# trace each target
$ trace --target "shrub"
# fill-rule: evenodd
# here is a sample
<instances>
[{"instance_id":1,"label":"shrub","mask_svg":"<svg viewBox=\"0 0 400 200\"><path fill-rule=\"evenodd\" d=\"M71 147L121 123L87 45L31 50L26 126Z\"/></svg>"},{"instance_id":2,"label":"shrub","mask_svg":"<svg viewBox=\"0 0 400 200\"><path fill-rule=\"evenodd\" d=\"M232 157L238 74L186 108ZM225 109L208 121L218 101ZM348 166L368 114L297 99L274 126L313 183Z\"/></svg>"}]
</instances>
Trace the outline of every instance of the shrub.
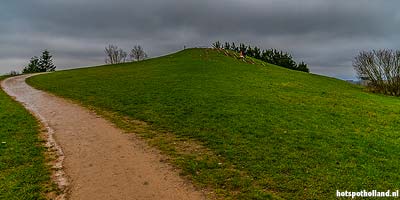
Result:
<instances>
[{"instance_id":1,"label":"shrub","mask_svg":"<svg viewBox=\"0 0 400 200\"><path fill-rule=\"evenodd\" d=\"M363 81L367 82L367 87L374 92L378 92L390 95L400 96L400 50L395 50L383 49L383 50L361 51L357 57L356 55L353 66L356 71L359 78Z\"/></svg>"},{"instance_id":2,"label":"shrub","mask_svg":"<svg viewBox=\"0 0 400 200\"><path fill-rule=\"evenodd\" d=\"M213 48L219 49L222 48L227 50L231 50L239 53L241 52L246 56L252 57L263 61L283 67L294 70L306 72L310 72L309 71L308 65L303 62L297 65L290 54L286 52L275 50L277 49L262 50L258 47L257 46L253 47L252 46L241 43L237 47L235 43L231 44L227 42L223 45L218 41L212 44Z\"/></svg>"}]
</instances>

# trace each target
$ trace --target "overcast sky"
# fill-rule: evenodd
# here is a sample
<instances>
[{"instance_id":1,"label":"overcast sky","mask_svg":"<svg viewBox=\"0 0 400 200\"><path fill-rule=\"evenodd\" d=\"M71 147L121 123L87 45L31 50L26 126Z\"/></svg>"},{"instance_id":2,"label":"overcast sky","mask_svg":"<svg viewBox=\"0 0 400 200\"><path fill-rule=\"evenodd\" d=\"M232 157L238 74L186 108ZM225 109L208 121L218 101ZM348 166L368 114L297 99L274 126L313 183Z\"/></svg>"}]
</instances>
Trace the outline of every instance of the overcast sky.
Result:
<instances>
[{"instance_id":1,"label":"overcast sky","mask_svg":"<svg viewBox=\"0 0 400 200\"><path fill-rule=\"evenodd\" d=\"M311 72L346 79L350 79L356 77L351 65L353 59L360 50L366 50L387 48L400 49L400 1L394 0L237 0L148 0L144 1L130 0L3 0L0 7L0 75L14 69L21 70L32 56L39 55L43 49L49 49L54 55L55 64L61 69L104 64L104 47L108 44L115 44L127 50L137 44L142 45L151 58L183 49L183 45L190 46L210 46L215 40L242 42L266 48L278 48L289 52L299 61L303 60L310 65Z\"/></svg>"}]
</instances>

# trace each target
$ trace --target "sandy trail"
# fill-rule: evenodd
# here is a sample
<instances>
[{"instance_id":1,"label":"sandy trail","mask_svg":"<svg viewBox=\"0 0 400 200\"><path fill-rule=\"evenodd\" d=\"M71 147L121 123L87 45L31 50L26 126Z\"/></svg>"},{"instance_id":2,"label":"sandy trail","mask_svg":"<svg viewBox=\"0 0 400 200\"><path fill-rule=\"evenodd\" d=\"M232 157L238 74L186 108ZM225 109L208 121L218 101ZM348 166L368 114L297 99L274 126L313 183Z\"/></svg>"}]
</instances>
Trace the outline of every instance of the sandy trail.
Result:
<instances>
[{"instance_id":1,"label":"sandy trail","mask_svg":"<svg viewBox=\"0 0 400 200\"><path fill-rule=\"evenodd\" d=\"M94 199L98 200L107 199L135 199L139 200L156 199L205 199L204 194L196 190L187 181L183 180L173 168L166 164L161 162L162 157L157 151L150 148L143 142L135 138L133 134L125 134L109 122L86 109L55 96L35 89L26 84L25 79L31 75L24 75L4 80L1 84L3 88L9 95L14 97L38 117L45 124L49 126L47 130L54 130L53 137L61 148L65 158L63 162L63 170L67 176L69 184L67 198L72 200L77 199L87 200Z\"/></svg>"}]
</instances>

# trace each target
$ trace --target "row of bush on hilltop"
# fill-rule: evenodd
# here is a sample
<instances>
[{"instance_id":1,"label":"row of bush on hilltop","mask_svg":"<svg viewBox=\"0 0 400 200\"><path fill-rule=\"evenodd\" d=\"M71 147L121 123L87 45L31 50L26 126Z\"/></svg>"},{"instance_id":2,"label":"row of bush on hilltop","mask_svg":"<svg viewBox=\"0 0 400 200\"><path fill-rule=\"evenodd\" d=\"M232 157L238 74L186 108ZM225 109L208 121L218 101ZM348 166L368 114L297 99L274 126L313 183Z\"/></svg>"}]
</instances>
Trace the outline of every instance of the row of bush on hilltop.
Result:
<instances>
[{"instance_id":1,"label":"row of bush on hilltop","mask_svg":"<svg viewBox=\"0 0 400 200\"><path fill-rule=\"evenodd\" d=\"M213 48L229 50L234 51L238 53L242 53L245 56L247 56L264 61L268 63L294 70L306 72L310 72L308 66L303 61L298 64L294 61L292 56L288 53L274 49L265 49L263 50L256 46L252 47L252 46L241 43L237 46L233 41L232 43L226 42L223 44L218 41L212 44Z\"/></svg>"}]
</instances>

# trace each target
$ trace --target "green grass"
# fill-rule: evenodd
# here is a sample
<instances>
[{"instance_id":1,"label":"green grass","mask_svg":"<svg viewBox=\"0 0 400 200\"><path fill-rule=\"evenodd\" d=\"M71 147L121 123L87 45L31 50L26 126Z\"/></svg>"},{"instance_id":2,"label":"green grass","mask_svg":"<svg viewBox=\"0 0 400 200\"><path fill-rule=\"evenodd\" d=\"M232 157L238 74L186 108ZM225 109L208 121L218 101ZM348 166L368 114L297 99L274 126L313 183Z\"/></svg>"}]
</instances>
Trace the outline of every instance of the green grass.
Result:
<instances>
[{"instance_id":1,"label":"green grass","mask_svg":"<svg viewBox=\"0 0 400 200\"><path fill-rule=\"evenodd\" d=\"M291 199L335 199L336 190L358 191L363 190L397 190L400 186L400 116L400 100L396 98L366 93L360 87L332 78L294 71L267 64L248 64L223 55L217 51L200 49L190 49L167 56L140 62L63 71L29 78L28 82L36 87L77 101L85 105L96 109L147 122L152 129L160 133L168 132L183 140L194 139L200 142L216 156L185 156L177 158L173 162L182 168L186 174L190 174L196 184L213 188L216 192L222 191L226 198L255 199L263 199L269 196Z\"/></svg>"},{"instance_id":2,"label":"green grass","mask_svg":"<svg viewBox=\"0 0 400 200\"><path fill-rule=\"evenodd\" d=\"M39 128L38 123L33 116L18 103L13 100L0 89L0 176L0 199L45 199L47 195L52 189L48 165L46 167L44 154L45 150L39 137ZM0 77L1 80L6 77Z\"/></svg>"}]
</instances>

